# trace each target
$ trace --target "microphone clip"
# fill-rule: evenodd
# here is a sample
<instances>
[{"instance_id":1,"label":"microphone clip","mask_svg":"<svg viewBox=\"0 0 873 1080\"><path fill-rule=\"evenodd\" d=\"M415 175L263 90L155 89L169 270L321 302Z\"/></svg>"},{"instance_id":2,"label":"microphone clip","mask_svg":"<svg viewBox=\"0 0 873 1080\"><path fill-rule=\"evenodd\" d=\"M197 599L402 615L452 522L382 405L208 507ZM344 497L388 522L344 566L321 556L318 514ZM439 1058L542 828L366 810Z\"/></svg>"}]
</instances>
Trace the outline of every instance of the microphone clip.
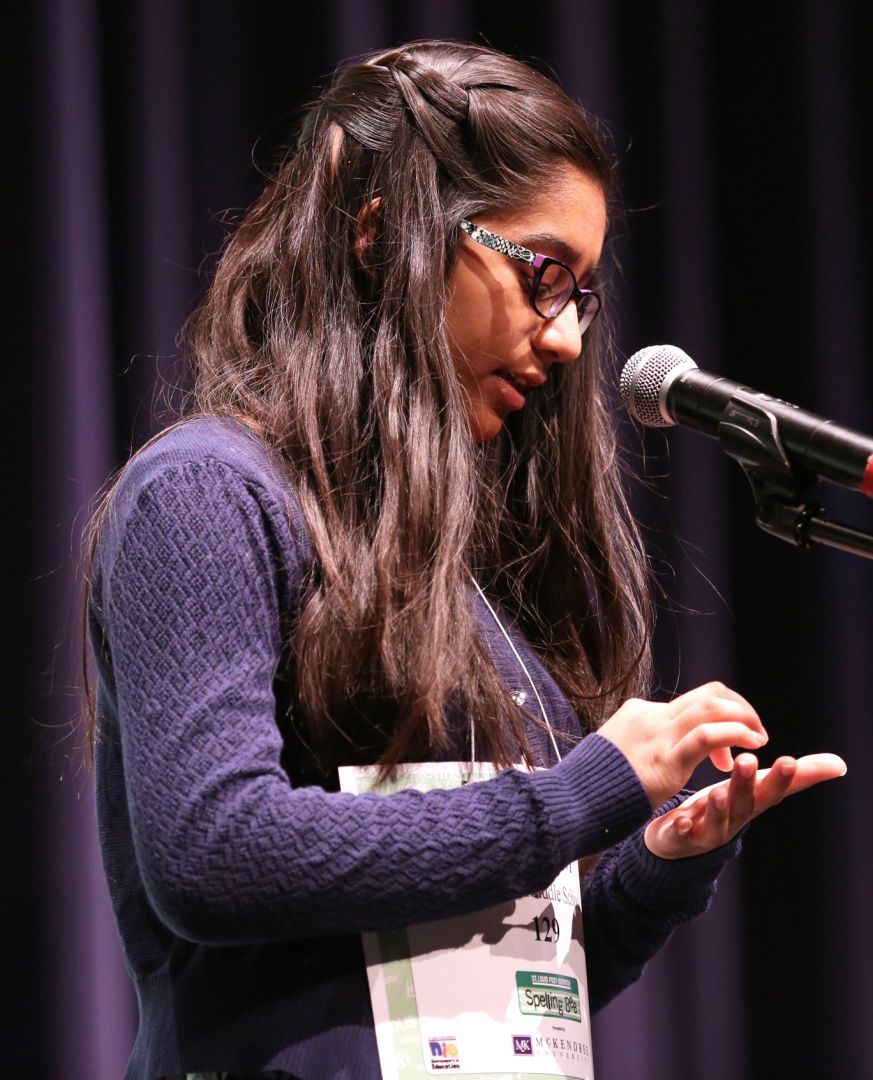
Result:
<instances>
[{"instance_id":1,"label":"microphone clip","mask_svg":"<svg viewBox=\"0 0 873 1080\"><path fill-rule=\"evenodd\" d=\"M751 486L756 506L755 522L762 530L793 545L808 548L815 542L873 559L873 534L827 520L827 511L807 496L817 478L792 467L781 441L778 416L759 403L737 395L726 406L716 433L725 453L740 464Z\"/></svg>"}]
</instances>

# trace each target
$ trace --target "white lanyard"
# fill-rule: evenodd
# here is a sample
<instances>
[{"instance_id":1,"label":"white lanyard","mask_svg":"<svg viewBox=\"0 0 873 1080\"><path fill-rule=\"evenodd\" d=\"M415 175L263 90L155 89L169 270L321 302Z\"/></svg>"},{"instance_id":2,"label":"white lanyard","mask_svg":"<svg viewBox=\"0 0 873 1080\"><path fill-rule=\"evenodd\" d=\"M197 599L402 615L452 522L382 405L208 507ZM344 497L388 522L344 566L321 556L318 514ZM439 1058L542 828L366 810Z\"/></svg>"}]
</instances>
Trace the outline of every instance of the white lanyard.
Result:
<instances>
[{"instance_id":1,"label":"white lanyard","mask_svg":"<svg viewBox=\"0 0 873 1080\"><path fill-rule=\"evenodd\" d=\"M526 677L538 704L558 761L562 759L548 715L535 683L530 674L511 637L498 616L496 611L475 579L473 579L474 586L488 609L497 626L505 639ZM474 728L471 726L471 739L473 760L475 761Z\"/></svg>"}]
</instances>

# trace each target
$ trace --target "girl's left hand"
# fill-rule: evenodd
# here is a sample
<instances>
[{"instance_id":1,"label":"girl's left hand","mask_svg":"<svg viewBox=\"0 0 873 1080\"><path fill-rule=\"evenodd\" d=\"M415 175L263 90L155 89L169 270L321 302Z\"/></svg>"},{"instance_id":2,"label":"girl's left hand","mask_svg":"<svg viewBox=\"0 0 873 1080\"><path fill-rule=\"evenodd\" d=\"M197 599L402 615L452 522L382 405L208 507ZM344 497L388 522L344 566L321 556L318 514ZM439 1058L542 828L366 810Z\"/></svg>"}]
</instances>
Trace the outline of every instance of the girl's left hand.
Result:
<instances>
[{"instance_id":1,"label":"girl's left hand","mask_svg":"<svg viewBox=\"0 0 873 1080\"><path fill-rule=\"evenodd\" d=\"M706 853L728 842L750 821L788 796L820 782L845 775L847 767L842 758L832 754L807 755L798 759L785 756L778 758L770 769L757 769L757 760L751 753L741 753L735 760L730 778L698 791L679 806L650 822L644 833L645 845L655 855L665 859L678 859Z\"/></svg>"}]
</instances>

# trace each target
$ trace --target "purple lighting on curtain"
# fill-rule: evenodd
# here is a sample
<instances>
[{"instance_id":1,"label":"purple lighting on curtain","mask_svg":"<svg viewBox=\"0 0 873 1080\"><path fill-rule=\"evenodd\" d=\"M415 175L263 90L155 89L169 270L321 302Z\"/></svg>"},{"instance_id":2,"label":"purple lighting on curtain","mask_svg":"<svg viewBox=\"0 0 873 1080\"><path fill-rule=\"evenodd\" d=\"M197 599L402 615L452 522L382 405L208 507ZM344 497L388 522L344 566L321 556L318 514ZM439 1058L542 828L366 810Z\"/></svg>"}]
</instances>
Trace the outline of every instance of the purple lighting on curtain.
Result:
<instances>
[{"instance_id":1,"label":"purple lighting on curtain","mask_svg":"<svg viewBox=\"0 0 873 1080\"><path fill-rule=\"evenodd\" d=\"M358 0L333 0L331 24L333 32L333 49L338 61L349 58L374 49L387 47L393 42L389 31L390 21L385 0L372 0L368 3L362 3Z\"/></svg>"},{"instance_id":2,"label":"purple lighting on curtain","mask_svg":"<svg viewBox=\"0 0 873 1080\"><path fill-rule=\"evenodd\" d=\"M816 371L815 392L823 414L873 434L873 379L870 374L869 279L863 275L865 239L857 208L870 198L858 183L865 140L856 127L857 118L848 107L852 94L848 20L839 7L807 1L803 6L803 107L809 142L812 147L806 196L816 268L814 317L809 327L813 348L824 360ZM828 722L839 726L847 742L846 758L861 774L873 758L873 730L869 722L869 677L873 621L873 581L856 559L832 558L826 562L826 591L830 600L826 613L830 665L833 675ZM857 1003L857 988L867 982L873 969L873 924L870 917L870 898L873 894L873 859L855 857L834 870L833 886L841 895L853 948L832 951L833 1037L858 1076L873 1076L873 1021L868 997L865 1003L866 1022L850 1022ZM873 852L873 822L867 784L861 783L847 790L847 831L855 852ZM829 491L827 504L834 518L847 517L855 511L856 494Z\"/></svg>"},{"instance_id":3,"label":"purple lighting on curtain","mask_svg":"<svg viewBox=\"0 0 873 1080\"><path fill-rule=\"evenodd\" d=\"M44 565L63 568L55 577L51 598L53 612L44 612L43 621L67 646L57 654L55 678L61 686L76 687L76 640L70 636L79 595L77 583L71 574L89 499L111 468L108 385L110 363L107 256L104 220L103 149L100 130L101 117L96 4L70 5L57 0L47 13L45 99L47 108L46 149L51 176L62 180L49 206L46 307L57 355L50 359L55 381L51 398L52 452L57 455L56 490L46 504L63 522L53 530L51 517L43 518ZM123 966L97 849L92 781L78 754L79 732L69 730L77 712L75 693L56 695L52 720L57 733L67 732L51 752L46 818L50 855L44 877L52 920L46 932L53 945L50 979L53 1006L51 1024L52 1076L87 1076L91 1080L117 1080L128 1055L133 1029L132 994Z\"/></svg>"}]
</instances>

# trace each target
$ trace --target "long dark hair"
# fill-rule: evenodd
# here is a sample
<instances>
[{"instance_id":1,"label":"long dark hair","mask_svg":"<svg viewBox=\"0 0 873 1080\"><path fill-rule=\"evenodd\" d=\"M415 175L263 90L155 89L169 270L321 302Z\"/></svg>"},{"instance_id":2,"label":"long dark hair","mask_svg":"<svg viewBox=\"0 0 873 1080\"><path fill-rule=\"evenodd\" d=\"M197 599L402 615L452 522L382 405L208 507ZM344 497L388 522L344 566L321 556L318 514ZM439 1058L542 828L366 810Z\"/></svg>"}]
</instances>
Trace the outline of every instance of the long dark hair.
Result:
<instances>
[{"instance_id":1,"label":"long dark hair","mask_svg":"<svg viewBox=\"0 0 873 1080\"><path fill-rule=\"evenodd\" d=\"M614 168L595 124L553 81L526 65L483 46L426 41L375 54L343 68L306 115L298 144L229 240L209 291L187 327L196 412L246 418L288 467L318 557L305 603L293 628L293 686L311 740L326 750L336 732L389 767L448 745L447 705L472 710L482 753L506 764L527 753L523 718L479 641L471 608L471 576L510 611L589 727L647 683L650 616L644 554L622 493L613 433L599 389L605 328L596 324L584 338L584 362L559 366L496 440L479 447L473 442L445 328L446 286L463 218L524 203L560 163L577 166L611 196Z\"/></svg>"}]
</instances>

